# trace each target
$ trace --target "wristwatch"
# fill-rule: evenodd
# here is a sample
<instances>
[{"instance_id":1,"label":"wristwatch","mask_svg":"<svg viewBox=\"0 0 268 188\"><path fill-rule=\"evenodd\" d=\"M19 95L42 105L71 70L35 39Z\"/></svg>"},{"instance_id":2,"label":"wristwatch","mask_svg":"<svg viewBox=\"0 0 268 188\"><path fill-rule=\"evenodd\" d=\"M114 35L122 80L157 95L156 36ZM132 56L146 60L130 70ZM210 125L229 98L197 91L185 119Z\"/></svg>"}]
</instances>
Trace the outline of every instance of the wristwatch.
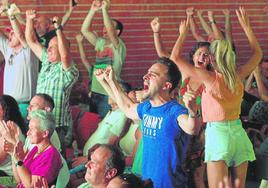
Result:
<instances>
[{"instance_id":1,"label":"wristwatch","mask_svg":"<svg viewBox=\"0 0 268 188\"><path fill-rule=\"evenodd\" d=\"M23 166L24 162L23 164L23 161L19 161L15 164L17 168L17 166Z\"/></svg>"}]
</instances>

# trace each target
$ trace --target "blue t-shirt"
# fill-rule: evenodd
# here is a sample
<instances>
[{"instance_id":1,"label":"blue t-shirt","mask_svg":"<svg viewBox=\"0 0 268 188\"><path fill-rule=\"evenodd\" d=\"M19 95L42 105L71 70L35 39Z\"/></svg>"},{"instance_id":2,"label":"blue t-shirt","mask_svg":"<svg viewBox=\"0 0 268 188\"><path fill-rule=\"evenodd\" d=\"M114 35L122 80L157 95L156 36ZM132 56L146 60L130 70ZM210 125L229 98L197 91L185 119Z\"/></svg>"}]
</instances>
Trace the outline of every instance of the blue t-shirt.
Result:
<instances>
[{"instance_id":1,"label":"blue t-shirt","mask_svg":"<svg viewBox=\"0 0 268 188\"><path fill-rule=\"evenodd\" d=\"M182 165L185 159L190 136L185 133L178 124L177 117L183 114L187 114L187 109L180 105L174 99L162 105L157 107L152 107L150 101L146 101L138 105L137 110L139 116L142 120L143 146L142 171L142 175L143 179L148 179L150 178L153 182L155 188L170 188L183 187L187 186L187 179L186 174L183 169Z\"/></svg>"}]
</instances>

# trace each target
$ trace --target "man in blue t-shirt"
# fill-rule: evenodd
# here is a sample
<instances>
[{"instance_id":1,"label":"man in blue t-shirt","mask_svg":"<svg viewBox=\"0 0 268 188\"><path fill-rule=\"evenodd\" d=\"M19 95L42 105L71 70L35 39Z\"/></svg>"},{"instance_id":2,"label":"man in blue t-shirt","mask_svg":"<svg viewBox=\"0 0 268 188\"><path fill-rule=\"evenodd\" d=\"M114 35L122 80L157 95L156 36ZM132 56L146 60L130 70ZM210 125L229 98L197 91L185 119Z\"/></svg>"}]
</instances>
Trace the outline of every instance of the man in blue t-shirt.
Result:
<instances>
[{"instance_id":1,"label":"man in blue t-shirt","mask_svg":"<svg viewBox=\"0 0 268 188\"><path fill-rule=\"evenodd\" d=\"M171 96L172 91L176 88L181 77L180 73L176 65L169 58L159 58L149 69L147 73L143 78L144 82L144 92L143 97L145 101L139 104L133 103L122 90L113 75L113 70L109 67L105 70L98 69L95 74L102 85L106 90L115 100L126 116L132 119L142 119L143 147L143 154L142 175L143 179L152 179L155 188L164 188L187 187L187 177L182 167L185 157L188 144L189 136L198 132L200 127L200 120L197 114L197 107L195 103L195 93L189 89L184 96L185 108L179 104Z\"/></svg>"}]
</instances>

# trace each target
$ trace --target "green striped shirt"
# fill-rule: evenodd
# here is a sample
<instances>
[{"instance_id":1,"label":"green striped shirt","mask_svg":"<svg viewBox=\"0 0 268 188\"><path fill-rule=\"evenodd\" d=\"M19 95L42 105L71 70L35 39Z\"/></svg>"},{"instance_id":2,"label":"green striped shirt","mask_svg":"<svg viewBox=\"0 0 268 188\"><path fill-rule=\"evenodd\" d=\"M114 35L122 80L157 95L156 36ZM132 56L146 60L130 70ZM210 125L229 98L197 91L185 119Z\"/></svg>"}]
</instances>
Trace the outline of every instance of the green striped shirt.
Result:
<instances>
[{"instance_id":1,"label":"green striped shirt","mask_svg":"<svg viewBox=\"0 0 268 188\"><path fill-rule=\"evenodd\" d=\"M45 48L43 48L41 59L42 65L38 78L37 85L37 93L44 93L49 95L53 98L55 105L53 112L56 122L56 127L63 126L71 126L72 122L70 110L69 105L69 98L72 87L78 79L79 72L74 63L68 70L64 70L61 62L53 63L48 62L48 55Z\"/></svg>"}]
</instances>

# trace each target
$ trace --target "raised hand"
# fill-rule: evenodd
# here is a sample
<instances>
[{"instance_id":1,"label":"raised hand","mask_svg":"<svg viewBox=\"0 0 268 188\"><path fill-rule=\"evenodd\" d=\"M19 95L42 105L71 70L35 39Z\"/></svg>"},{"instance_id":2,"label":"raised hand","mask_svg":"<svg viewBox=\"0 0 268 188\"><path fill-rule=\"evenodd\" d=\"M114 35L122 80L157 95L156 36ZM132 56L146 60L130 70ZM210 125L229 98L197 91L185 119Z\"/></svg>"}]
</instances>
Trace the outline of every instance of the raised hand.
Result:
<instances>
[{"instance_id":1,"label":"raised hand","mask_svg":"<svg viewBox=\"0 0 268 188\"><path fill-rule=\"evenodd\" d=\"M58 28L61 24L61 19L59 17L55 16L54 18L53 16L52 22L55 28Z\"/></svg>"},{"instance_id":2,"label":"raised hand","mask_svg":"<svg viewBox=\"0 0 268 188\"><path fill-rule=\"evenodd\" d=\"M34 10L27 10L26 13L26 18L32 20L36 18L36 11Z\"/></svg>"},{"instance_id":3,"label":"raised hand","mask_svg":"<svg viewBox=\"0 0 268 188\"><path fill-rule=\"evenodd\" d=\"M192 15L193 17L194 11L194 7L190 7L186 9L186 15L191 17Z\"/></svg>"},{"instance_id":4,"label":"raised hand","mask_svg":"<svg viewBox=\"0 0 268 188\"><path fill-rule=\"evenodd\" d=\"M189 27L189 20L188 19L186 20L181 21L179 28L179 31L180 35L187 34Z\"/></svg>"},{"instance_id":5,"label":"raised hand","mask_svg":"<svg viewBox=\"0 0 268 188\"><path fill-rule=\"evenodd\" d=\"M105 73L105 69L96 69L94 72L94 73L96 77L99 82L104 81Z\"/></svg>"},{"instance_id":6,"label":"raised hand","mask_svg":"<svg viewBox=\"0 0 268 188\"><path fill-rule=\"evenodd\" d=\"M14 157L16 161L21 161L25 158L25 154L23 148L23 144L20 140L19 143L18 141L14 147L13 153L13 157Z\"/></svg>"},{"instance_id":7,"label":"raised hand","mask_svg":"<svg viewBox=\"0 0 268 188\"><path fill-rule=\"evenodd\" d=\"M82 43L82 42L84 38L82 34L77 34L76 37L75 37L78 43Z\"/></svg>"},{"instance_id":8,"label":"raised hand","mask_svg":"<svg viewBox=\"0 0 268 188\"><path fill-rule=\"evenodd\" d=\"M91 7L91 10L96 12L97 11L101 9L102 7L102 0L93 0Z\"/></svg>"},{"instance_id":9,"label":"raised hand","mask_svg":"<svg viewBox=\"0 0 268 188\"><path fill-rule=\"evenodd\" d=\"M243 28L247 28L250 27L250 24L248 15L246 11L243 7L239 7L239 10L236 10L236 14L238 18L240 24Z\"/></svg>"},{"instance_id":10,"label":"raised hand","mask_svg":"<svg viewBox=\"0 0 268 188\"><path fill-rule=\"evenodd\" d=\"M158 33L160 30L160 24L159 19L160 18L156 17L151 21L151 26L152 30L154 33Z\"/></svg>"},{"instance_id":11,"label":"raised hand","mask_svg":"<svg viewBox=\"0 0 268 188\"><path fill-rule=\"evenodd\" d=\"M110 0L102 0L102 9L104 10L108 10L110 6Z\"/></svg>"},{"instance_id":12,"label":"raised hand","mask_svg":"<svg viewBox=\"0 0 268 188\"><path fill-rule=\"evenodd\" d=\"M201 9L197 10L197 15L198 17L202 17L203 11L204 10L199 10Z\"/></svg>"},{"instance_id":13,"label":"raised hand","mask_svg":"<svg viewBox=\"0 0 268 188\"><path fill-rule=\"evenodd\" d=\"M112 81L116 80L115 79L114 71L113 70L111 66L108 66L105 70L105 79L107 82Z\"/></svg>"},{"instance_id":14,"label":"raised hand","mask_svg":"<svg viewBox=\"0 0 268 188\"><path fill-rule=\"evenodd\" d=\"M230 16L230 10L229 9L225 9L222 11L225 17Z\"/></svg>"},{"instance_id":15,"label":"raised hand","mask_svg":"<svg viewBox=\"0 0 268 188\"><path fill-rule=\"evenodd\" d=\"M78 2L78 0L69 0L69 9L70 11L73 10L74 7L77 6Z\"/></svg>"},{"instance_id":16,"label":"raised hand","mask_svg":"<svg viewBox=\"0 0 268 188\"><path fill-rule=\"evenodd\" d=\"M3 138L12 144L16 144L17 141L18 143L18 138L20 134L20 131L17 125L12 121L4 122L6 121L1 121L0 124L1 127L1 131Z\"/></svg>"},{"instance_id":17,"label":"raised hand","mask_svg":"<svg viewBox=\"0 0 268 188\"><path fill-rule=\"evenodd\" d=\"M213 11L208 11L208 19L210 22L214 22L214 16Z\"/></svg>"},{"instance_id":18,"label":"raised hand","mask_svg":"<svg viewBox=\"0 0 268 188\"><path fill-rule=\"evenodd\" d=\"M185 105L186 108L188 109L189 113L196 114L196 113L198 109L198 105L196 103L196 92L191 89L189 85L187 85L187 90L183 96L183 101Z\"/></svg>"}]
</instances>

